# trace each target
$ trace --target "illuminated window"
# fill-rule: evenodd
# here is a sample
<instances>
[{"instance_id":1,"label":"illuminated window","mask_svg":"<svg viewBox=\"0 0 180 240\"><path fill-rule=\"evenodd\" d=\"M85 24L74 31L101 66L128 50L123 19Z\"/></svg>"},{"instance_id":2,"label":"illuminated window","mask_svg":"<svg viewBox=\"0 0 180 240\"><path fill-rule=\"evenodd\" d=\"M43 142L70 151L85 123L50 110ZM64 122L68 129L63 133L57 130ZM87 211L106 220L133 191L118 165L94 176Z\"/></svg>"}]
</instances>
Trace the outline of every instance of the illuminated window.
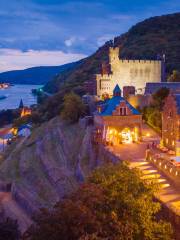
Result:
<instances>
[{"instance_id":1,"label":"illuminated window","mask_svg":"<svg viewBox=\"0 0 180 240\"><path fill-rule=\"evenodd\" d=\"M172 140L172 146L176 145L175 144L174 140L173 142Z\"/></svg>"},{"instance_id":2,"label":"illuminated window","mask_svg":"<svg viewBox=\"0 0 180 240\"><path fill-rule=\"evenodd\" d=\"M166 138L166 144L168 144L168 138Z\"/></svg>"}]
</instances>

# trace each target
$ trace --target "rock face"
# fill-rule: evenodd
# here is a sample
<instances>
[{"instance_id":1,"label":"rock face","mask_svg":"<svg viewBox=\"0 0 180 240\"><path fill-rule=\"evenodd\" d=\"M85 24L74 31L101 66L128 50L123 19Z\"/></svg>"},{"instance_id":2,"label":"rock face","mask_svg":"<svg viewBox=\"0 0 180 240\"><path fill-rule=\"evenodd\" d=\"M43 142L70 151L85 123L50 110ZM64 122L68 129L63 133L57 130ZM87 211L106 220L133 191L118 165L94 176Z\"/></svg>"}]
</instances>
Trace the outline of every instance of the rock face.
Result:
<instances>
[{"instance_id":1,"label":"rock face","mask_svg":"<svg viewBox=\"0 0 180 240\"><path fill-rule=\"evenodd\" d=\"M39 210L39 208L44 207L51 208L60 198L77 188L79 182L83 181L84 179L96 165L96 159L91 142L92 127L82 128L78 125L74 125L68 126L62 123L58 117L42 125L33 131L32 135L28 138L19 140L16 144L16 146L12 146L6 151L4 161L0 166L0 182L1 190L7 190L7 187L11 186L12 199L19 205L28 216L30 216ZM12 208L9 212L13 212Z\"/></svg>"}]
</instances>

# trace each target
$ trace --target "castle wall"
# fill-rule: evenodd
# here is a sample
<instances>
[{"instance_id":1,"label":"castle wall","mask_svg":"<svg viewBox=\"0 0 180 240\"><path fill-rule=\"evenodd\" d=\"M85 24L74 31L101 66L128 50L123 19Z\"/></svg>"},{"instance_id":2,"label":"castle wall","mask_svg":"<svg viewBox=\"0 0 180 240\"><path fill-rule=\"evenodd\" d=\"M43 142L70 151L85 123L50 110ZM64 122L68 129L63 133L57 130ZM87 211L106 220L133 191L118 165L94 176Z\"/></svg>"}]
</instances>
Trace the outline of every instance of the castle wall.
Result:
<instances>
[{"instance_id":1,"label":"castle wall","mask_svg":"<svg viewBox=\"0 0 180 240\"><path fill-rule=\"evenodd\" d=\"M122 90L124 86L134 86L136 89L137 93L144 93L145 87L147 82L161 82L161 72L162 62L157 60L158 61L144 60L125 60L119 59L119 48L110 48L109 60L112 74L108 75L107 74L103 75L100 74L96 75L97 85L97 94L98 96L102 96L102 94L106 92L110 95L112 95L113 90L117 83L119 85Z\"/></svg>"}]
</instances>

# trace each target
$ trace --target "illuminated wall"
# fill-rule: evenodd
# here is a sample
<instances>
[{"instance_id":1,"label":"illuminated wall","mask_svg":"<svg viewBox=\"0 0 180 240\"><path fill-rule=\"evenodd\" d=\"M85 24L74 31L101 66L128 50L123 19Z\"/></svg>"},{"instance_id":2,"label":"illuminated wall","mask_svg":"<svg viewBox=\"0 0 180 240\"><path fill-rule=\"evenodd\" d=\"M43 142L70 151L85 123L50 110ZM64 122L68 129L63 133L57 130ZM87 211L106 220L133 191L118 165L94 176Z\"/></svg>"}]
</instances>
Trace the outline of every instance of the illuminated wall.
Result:
<instances>
[{"instance_id":1,"label":"illuminated wall","mask_svg":"<svg viewBox=\"0 0 180 240\"><path fill-rule=\"evenodd\" d=\"M134 86L136 89L137 93L144 93L145 87L147 82L161 82L161 74L162 62L158 60L154 61L148 60L123 60L119 59L119 48L110 48L109 53L109 61L111 70L111 74L97 74L96 76L97 88L97 94L100 98L104 93L108 93L111 97L112 96L113 90L117 83L119 85L122 90L124 86Z\"/></svg>"}]
</instances>

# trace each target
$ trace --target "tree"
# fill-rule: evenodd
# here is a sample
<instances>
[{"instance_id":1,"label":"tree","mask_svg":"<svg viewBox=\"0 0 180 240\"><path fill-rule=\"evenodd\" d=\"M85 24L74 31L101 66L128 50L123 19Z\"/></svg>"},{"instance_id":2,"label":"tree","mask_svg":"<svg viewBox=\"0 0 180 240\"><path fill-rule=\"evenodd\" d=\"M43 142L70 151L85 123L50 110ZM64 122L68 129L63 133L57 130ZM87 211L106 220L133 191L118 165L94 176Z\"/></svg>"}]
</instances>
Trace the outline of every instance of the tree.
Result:
<instances>
[{"instance_id":1,"label":"tree","mask_svg":"<svg viewBox=\"0 0 180 240\"><path fill-rule=\"evenodd\" d=\"M85 113L85 107L80 97L77 95L73 93L69 93L64 96L64 100L63 107L61 114L62 119L71 123L77 122L80 117Z\"/></svg>"},{"instance_id":2,"label":"tree","mask_svg":"<svg viewBox=\"0 0 180 240\"><path fill-rule=\"evenodd\" d=\"M41 214L34 219L36 224L32 226L25 234L23 240L42 240L47 239L60 240L105 240L109 239L114 240L126 240L128 239L137 240L141 239L146 240L168 240L172 239L172 232L170 224L156 219L156 214L160 209L160 204L153 201L153 195L158 189L157 185L154 181L142 180L141 175L137 170L130 170L126 164L122 164L114 165L110 164L96 170L88 180L86 184L82 185L77 191L58 203L54 208L53 211L45 210L47 209L41 210Z\"/></svg>"},{"instance_id":3,"label":"tree","mask_svg":"<svg viewBox=\"0 0 180 240\"><path fill-rule=\"evenodd\" d=\"M13 220L9 218L5 219L4 219L0 221L0 240L19 240L20 238L20 233L17 221Z\"/></svg>"},{"instance_id":4,"label":"tree","mask_svg":"<svg viewBox=\"0 0 180 240\"><path fill-rule=\"evenodd\" d=\"M180 72L176 70L173 70L172 74L168 77L168 82L180 82Z\"/></svg>"},{"instance_id":5,"label":"tree","mask_svg":"<svg viewBox=\"0 0 180 240\"><path fill-rule=\"evenodd\" d=\"M151 105L147 107L146 107L142 110L143 118L145 121L159 131L161 131L162 125L162 121L161 112L163 108L165 99L168 95L169 93L169 89L164 87L160 89L152 95L152 100L153 100Z\"/></svg>"},{"instance_id":6,"label":"tree","mask_svg":"<svg viewBox=\"0 0 180 240\"><path fill-rule=\"evenodd\" d=\"M109 201L108 205L117 217L119 221L124 222L129 222L130 226L129 230L132 232L131 239L155 240L156 239L172 239L172 232L170 224L162 221L157 221L155 215L159 212L160 208L160 204L153 201L154 197L154 193L158 191L158 186L156 182L149 180L141 180L141 173L137 170L130 170L126 164L120 164L118 165L113 165L105 166L95 171L93 175L90 179L90 181L103 187L106 191Z\"/></svg>"},{"instance_id":7,"label":"tree","mask_svg":"<svg viewBox=\"0 0 180 240\"><path fill-rule=\"evenodd\" d=\"M161 111L164 105L164 101L165 99L169 94L169 89L165 87L164 87L162 88L161 88L154 93L153 96L153 105L156 109Z\"/></svg>"}]
</instances>

